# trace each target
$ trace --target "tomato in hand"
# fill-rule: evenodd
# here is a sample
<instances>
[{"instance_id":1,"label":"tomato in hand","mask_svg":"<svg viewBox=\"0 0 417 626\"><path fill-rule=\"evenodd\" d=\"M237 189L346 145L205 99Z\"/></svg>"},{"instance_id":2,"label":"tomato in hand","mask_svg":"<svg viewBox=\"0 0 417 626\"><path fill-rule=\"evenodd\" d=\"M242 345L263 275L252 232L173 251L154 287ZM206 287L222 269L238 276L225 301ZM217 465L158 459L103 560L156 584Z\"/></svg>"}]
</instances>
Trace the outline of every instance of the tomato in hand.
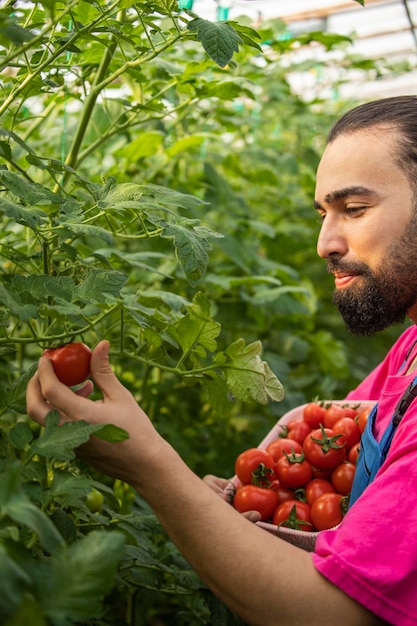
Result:
<instances>
[{"instance_id":1,"label":"tomato in hand","mask_svg":"<svg viewBox=\"0 0 417 626\"><path fill-rule=\"evenodd\" d=\"M257 486L256 485L247 484L237 488L233 501L234 507L241 513L254 510L260 513L262 521L265 521L271 518L278 504L277 496L274 490Z\"/></svg>"},{"instance_id":2,"label":"tomato in hand","mask_svg":"<svg viewBox=\"0 0 417 626\"><path fill-rule=\"evenodd\" d=\"M315 500L311 506L311 516L314 526L318 531L330 529L337 525L341 522L343 517L342 504L343 495L336 493L324 493Z\"/></svg>"},{"instance_id":3,"label":"tomato in hand","mask_svg":"<svg viewBox=\"0 0 417 626\"><path fill-rule=\"evenodd\" d=\"M91 350L86 344L78 342L74 342L55 348L49 348L44 350L42 355L48 358L52 363L55 374L60 382L68 386L72 386L77 385L85 381L90 376L90 370Z\"/></svg>"},{"instance_id":4,"label":"tomato in hand","mask_svg":"<svg viewBox=\"0 0 417 626\"><path fill-rule=\"evenodd\" d=\"M295 529L309 531L313 530L312 520L310 510L310 506L306 503L294 499L283 502L279 505L275 511L272 519L272 523L278 526Z\"/></svg>"},{"instance_id":5,"label":"tomato in hand","mask_svg":"<svg viewBox=\"0 0 417 626\"><path fill-rule=\"evenodd\" d=\"M250 483L266 484L275 478L275 471L274 473L275 462L274 458L265 450L258 448L249 448L238 455L235 464L235 473L242 484L252 484Z\"/></svg>"},{"instance_id":6,"label":"tomato in hand","mask_svg":"<svg viewBox=\"0 0 417 626\"><path fill-rule=\"evenodd\" d=\"M331 481L337 493L344 495L350 494L355 474L356 466L353 462L345 461L336 467L333 471L331 477Z\"/></svg>"},{"instance_id":7,"label":"tomato in hand","mask_svg":"<svg viewBox=\"0 0 417 626\"><path fill-rule=\"evenodd\" d=\"M303 445L303 450L308 461L315 467L322 469L332 469L341 463L346 457L345 445L337 443L341 435L335 435L332 429L326 428L322 427L311 432L305 439Z\"/></svg>"},{"instance_id":8,"label":"tomato in hand","mask_svg":"<svg viewBox=\"0 0 417 626\"><path fill-rule=\"evenodd\" d=\"M302 453L302 445L295 440L286 438L278 438L269 444L266 449L267 451L274 459L276 461L283 456L284 451L290 454L293 450L296 453Z\"/></svg>"},{"instance_id":9,"label":"tomato in hand","mask_svg":"<svg viewBox=\"0 0 417 626\"><path fill-rule=\"evenodd\" d=\"M311 429L316 429L321 425L319 424L324 424L324 416L326 412L326 408L317 402L310 402L304 407L303 412L303 420L309 425Z\"/></svg>"}]
</instances>

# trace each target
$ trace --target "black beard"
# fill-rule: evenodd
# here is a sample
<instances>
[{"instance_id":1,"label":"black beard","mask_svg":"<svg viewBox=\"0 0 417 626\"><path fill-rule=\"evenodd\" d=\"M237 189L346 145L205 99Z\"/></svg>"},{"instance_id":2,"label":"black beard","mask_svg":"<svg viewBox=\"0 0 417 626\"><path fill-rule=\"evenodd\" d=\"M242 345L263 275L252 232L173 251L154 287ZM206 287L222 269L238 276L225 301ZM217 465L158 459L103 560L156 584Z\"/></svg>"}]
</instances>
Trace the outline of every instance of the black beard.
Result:
<instances>
[{"instance_id":1,"label":"black beard","mask_svg":"<svg viewBox=\"0 0 417 626\"><path fill-rule=\"evenodd\" d=\"M414 301L414 297L410 305L408 299L405 303L395 297L395 291L384 282L380 282L375 275L368 277L362 274L360 279L362 286L357 285L333 292L332 301L338 308L346 326L351 333L363 336L372 336L376 333L392 325L403 323L409 309Z\"/></svg>"}]
</instances>

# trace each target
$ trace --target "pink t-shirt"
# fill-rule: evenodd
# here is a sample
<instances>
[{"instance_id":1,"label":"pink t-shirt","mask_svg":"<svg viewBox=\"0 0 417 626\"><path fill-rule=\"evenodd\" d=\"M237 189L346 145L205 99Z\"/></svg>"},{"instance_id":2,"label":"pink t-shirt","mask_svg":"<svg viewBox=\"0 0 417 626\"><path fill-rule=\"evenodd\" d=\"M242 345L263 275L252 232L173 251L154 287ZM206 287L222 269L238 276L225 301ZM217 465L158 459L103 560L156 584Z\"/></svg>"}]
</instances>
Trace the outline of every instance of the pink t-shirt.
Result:
<instances>
[{"instance_id":1,"label":"pink t-shirt","mask_svg":"<svg viewBox=\"0 0 417 626\"><path fill-rule=\"evenodd\" d=\"M320 533L312 558L318 571L355 600L383 619L396 626L412 626L417 624L417 400L414 400L399 424L386 459L373 481L349 510L338 529ZM347 398L354 400L378 400L378 411L374 434L379 441L392 416L398 401L408 385L417 376L417 370L410 375L404 375L401 367L409 350L417 340L417 326L412 326L403 333L383 361ZM417 345L412 349L408 363L417 355Z\"/></svg>"}]
</instances>

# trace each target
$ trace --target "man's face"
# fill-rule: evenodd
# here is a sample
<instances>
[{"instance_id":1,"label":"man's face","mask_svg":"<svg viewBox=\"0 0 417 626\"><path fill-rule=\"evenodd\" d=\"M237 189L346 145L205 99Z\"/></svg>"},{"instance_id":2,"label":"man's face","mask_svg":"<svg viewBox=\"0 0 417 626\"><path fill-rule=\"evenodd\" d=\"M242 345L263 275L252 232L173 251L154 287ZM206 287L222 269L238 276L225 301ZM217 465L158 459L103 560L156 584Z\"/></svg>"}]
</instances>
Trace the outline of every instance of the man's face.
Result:
<instances>
[{"instance_id":1,"label":"man's face","mask_svg":"<svg viewBox=\"0 0 417 626\"><path fill-rule=\"evenodd\" d=\"M394 157L395 131L378 128L374 128L337 138L327 146L317 171L316 198L315 203L323 222L318 241L318 254L327 260L328 271L335 276L335 289L333 298L348 328L354 333L370 335L395 323L403 322L407 314L417 324L417 217L414 205L413 190L407 177L397 164Z\"/></svg>"}]
</instances>

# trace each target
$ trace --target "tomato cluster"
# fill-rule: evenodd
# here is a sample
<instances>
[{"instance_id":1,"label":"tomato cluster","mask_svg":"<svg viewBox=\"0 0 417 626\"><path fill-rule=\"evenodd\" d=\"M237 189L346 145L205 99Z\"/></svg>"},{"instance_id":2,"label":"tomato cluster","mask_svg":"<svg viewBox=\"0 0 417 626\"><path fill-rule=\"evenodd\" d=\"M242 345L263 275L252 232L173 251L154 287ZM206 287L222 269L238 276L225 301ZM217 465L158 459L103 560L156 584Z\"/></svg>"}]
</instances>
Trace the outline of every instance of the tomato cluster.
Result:
<instances>
[{"instance_id":1,"label":"tomato cluster","mask_svg":"<svg viewBox=\"0 0 417 626\"><path fill-rule=\"evenodd\" d=\"M304 406L301 418L293 420L284 426L278 438L272 441L265 449L251 448L244 451L236 458L235 473L239 482L233 500L234 507L241 513L252 510L259 511L262 520L273 524L305 531L319 531L334 527L340 523L346 510L355 472L361 436L366 424L371 407L362 408L332 403L311 402Z\"/></svg>"}]
</instances>

